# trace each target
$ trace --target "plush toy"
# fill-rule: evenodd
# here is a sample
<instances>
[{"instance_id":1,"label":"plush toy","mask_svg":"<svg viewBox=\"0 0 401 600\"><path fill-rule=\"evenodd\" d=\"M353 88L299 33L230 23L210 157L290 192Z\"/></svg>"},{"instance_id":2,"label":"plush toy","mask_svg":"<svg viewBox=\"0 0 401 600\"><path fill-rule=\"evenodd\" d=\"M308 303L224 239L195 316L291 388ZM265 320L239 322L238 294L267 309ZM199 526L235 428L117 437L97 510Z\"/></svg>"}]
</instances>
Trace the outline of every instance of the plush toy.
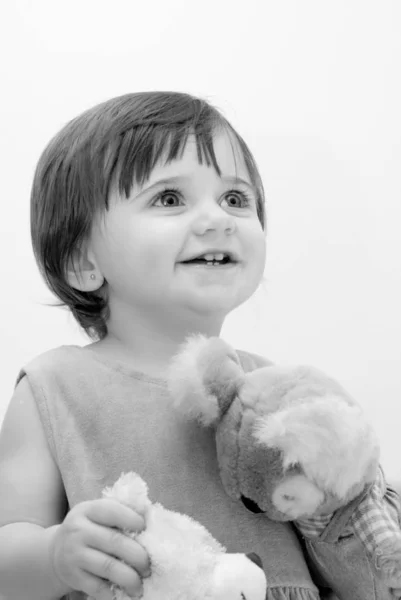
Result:
<instances>
[{"instance_id":1,"label":"plush toy","mask_svg":"<svg viewBox=\"0 0 401 600\"><path fill-rule=\"evenodd\" d=\"M115 499L142 515L145 521L145 528L141 533L123 532L139 542L148 552L150 559L151 573L149 577L143 579L143 600L265 600L266 592L266 580L260 558L255 554L229 554L221 544L216 541L204 527L186 515L168 510L159 504L152 504L148 497L148 489L146 484L138 474L131 472L122 475L113 486L103 491L103 497ZM130 600L123 590L113 585L114 600Z\"/></svg>"},{"instance_id":2,"label":"plush toy","mask_svg":"<svg viewBox=\"0 0 401 600\"><path fill-rule=\"evenodd\" d=\"M264 512L269 518L279 521L292 521L301 530L313 526L314 521L327 524L333 512L357 499L356 508L348 524L364 546L375 569L379 569L392 588L401 585L401 530L389 514L383 501L384 481L379 463L379 443L374 430L360 407L337 382L315 368L308 367L266 366L245 374L236 351L220 338L209 338L199 335L188 339L172 362L168 378L170 392L176 409L189 418L198 420L201 425L215 427L217 457L223 486L228 494L254 512Z\"/></svg>"}]
</instances>

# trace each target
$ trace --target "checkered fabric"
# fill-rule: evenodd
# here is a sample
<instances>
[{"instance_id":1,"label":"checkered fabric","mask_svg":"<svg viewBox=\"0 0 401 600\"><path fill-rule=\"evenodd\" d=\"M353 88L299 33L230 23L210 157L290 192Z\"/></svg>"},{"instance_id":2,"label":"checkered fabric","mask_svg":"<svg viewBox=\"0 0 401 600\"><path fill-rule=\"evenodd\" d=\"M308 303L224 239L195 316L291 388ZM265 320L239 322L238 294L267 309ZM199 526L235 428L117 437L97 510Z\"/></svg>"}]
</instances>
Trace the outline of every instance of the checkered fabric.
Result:
<instances>
[{"instance_id":1,"label":"checkered fabric","mask_svg":"<svg viewBox=\"0 0 401 600\"><path fill-rule=\"evenodd\" d=\"M356 508L351 517L349 524L354 532L360 539L368 553L373 557L383 542L389 541L396 535L401 540L400 515L400 500L397 494L393 491L392 502L387 499L386 495L387 488L383 473L379 468L377 478L369 493Z\"/></svg>"},{"instance_id":2,"label":"checkered fabric","mask_svg":"<svg viewBox=\"0 0 401 600\"><path fill-rule=\"evenodd\" d=\"M370 555L374 556L380 544L396 535L401 538L400 516L401 512L400 500L396 492L387 486L381 469L379 467L376 480L369 491L353 512L340 538L352 534L357 535ZM318 538L330 522L335 513L326 516L300 520L295 521L296 526L306 538Z\"/></svg>"},{"instance_id":3,"label":"checkered fabric","mask_svg":"<svg viewBox=\"0 0 401 600\"><path fill-rule=\"evenodd\" d=\"M295 523L297 527L305 537L311 538L315 538L319 537L331 520L334 514L332 513L324 516L317 516L312 518L300 520L296 520Z\"/></svg>"}]
</instances>

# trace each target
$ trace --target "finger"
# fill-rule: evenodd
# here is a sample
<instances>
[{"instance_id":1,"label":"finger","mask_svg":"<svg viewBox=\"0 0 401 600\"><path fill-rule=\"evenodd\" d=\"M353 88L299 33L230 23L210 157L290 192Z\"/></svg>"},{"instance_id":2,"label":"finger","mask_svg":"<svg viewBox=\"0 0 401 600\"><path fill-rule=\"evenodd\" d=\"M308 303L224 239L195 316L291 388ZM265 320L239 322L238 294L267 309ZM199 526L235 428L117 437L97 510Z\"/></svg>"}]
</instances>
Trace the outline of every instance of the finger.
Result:
<instances>
[{"instance_id":1,"label":"finger","mask_svg":"<svg viewBox=\"0 0 401 600\"><path fill-rule=\"evenodd\" d=\"M125 589L128 595L134 596L140 592L142 585L139 574L132 568L113 557L93 549L87 548L82 558L82 568L92 575L115 584Z\"/></svg>"},{"instance_id":2,"label":"finger","mask_svg":"<svg viewBox=\"0 0 401 600\"><path fill-rule=\"evenodd\" d=\"M85 511L87 518L100 525L111 527L116 527L122 530L126 530L140 532L145 528L145 522L143 517L130 508L117 501L110 499L101 499L87 504Z\"/></svg>"},{"instance_id":3,"label":"finger","mask_svg":"<svg viewBox=\"0 0 401 600\"><path fill-rule=\"evenodd\" d=\"M114 600L114 596L109 582L93 575L87 572L83 572L82 583L79 591L81 591L88 595L90 600Z\"/></svg>"},{"instance_id":4,"label":"finger","mask_svg":"<svg viewBox=\"0 0 401 600\"><path fill-rule=\"evenodd\" d=\"M120 530L102 526L91 523L86 533L85 541L88 546L110 556L113 556L123 561L135 569L141 575L145 577L150 575L150 563L149 556L145 549L136 541L121 532Z\"/></svg>"}]
</instances>

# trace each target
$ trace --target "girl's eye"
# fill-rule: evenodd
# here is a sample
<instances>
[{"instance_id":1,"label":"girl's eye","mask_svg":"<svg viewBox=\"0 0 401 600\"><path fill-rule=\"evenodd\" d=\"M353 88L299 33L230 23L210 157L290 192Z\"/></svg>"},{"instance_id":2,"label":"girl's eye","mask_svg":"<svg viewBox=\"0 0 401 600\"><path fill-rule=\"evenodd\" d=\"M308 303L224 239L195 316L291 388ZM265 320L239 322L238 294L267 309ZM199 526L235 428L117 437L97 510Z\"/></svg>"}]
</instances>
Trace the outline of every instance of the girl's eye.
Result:
<instances>
[{"instance_id":1,"label":"girl's eye","mask_svg":"<svg viewBox=\"0 0 401 600\"><path fill-rule=\"evenodd\" d=\"M169 188L165 189L158 193L154 201L152 202L152 206L160 206L169 208L170 207L176 207L180 205L176 203L177 199L179 201L181 194L179 190L175 188Z\"/></svg>"},{"instance_id":2,"label":"girl's eye","mask_svg":"<svg viewBox=\"0 0 401 600\"><path fill-rule=\"evenodd\" d=\"M242 191L234 190L230 190L226 195L227 202L230 208L242 208L250 206L252 199L248 194Z\"/></svg>"},{"instance_id":3,"label":"girl's eye","mask_svg":"<svg viewBox=\"0 0 401 600\"><path fill-rule=\"evenodd\" d=\"M182 205L180 203L182 195L178 188L166 188L159 192L152 203L152 206L157 206L165 208L174 208ZM245 208L251 205L253 198L243 191L235 190L229 190L225 196L225 201L227 201L229 208Z\"/></svg>"}]
</instances>

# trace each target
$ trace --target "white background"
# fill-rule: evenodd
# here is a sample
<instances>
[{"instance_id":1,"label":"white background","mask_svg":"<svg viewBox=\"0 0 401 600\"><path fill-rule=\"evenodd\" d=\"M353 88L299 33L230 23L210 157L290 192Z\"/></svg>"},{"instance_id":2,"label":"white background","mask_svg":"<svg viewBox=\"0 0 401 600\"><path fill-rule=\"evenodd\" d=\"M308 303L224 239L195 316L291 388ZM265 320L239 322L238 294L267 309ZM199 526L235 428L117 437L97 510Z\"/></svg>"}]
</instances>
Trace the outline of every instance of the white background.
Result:
<instances>
[{"instance_id":1,"label":"white background","mask_svg":"<svg viewBox=\"0 0 401 600\"><path fill-rule=\"evenodd\" d=\"M384 465L391 474L400 474L401 332L401 2L381 0L292 1L146 0L72 0L68 2L16 0L0 5L1 85L1 218L0 222L1 334L0 421L4 414L20 366L39 353L59 344L89 343L65 311L43 305L54 300L40 280L32 255L29 230L29 196L33 172L41 151L54 133L84 109L115 95L144 90L176 90L201 95L219 107L248 142L260 167L266 189L269 220L266 282L255 298L228 319L223 334L235 346L263 354L277 362L314 364L339 379L373 416L382 439Z\"/></svg>"}]
</instances>

